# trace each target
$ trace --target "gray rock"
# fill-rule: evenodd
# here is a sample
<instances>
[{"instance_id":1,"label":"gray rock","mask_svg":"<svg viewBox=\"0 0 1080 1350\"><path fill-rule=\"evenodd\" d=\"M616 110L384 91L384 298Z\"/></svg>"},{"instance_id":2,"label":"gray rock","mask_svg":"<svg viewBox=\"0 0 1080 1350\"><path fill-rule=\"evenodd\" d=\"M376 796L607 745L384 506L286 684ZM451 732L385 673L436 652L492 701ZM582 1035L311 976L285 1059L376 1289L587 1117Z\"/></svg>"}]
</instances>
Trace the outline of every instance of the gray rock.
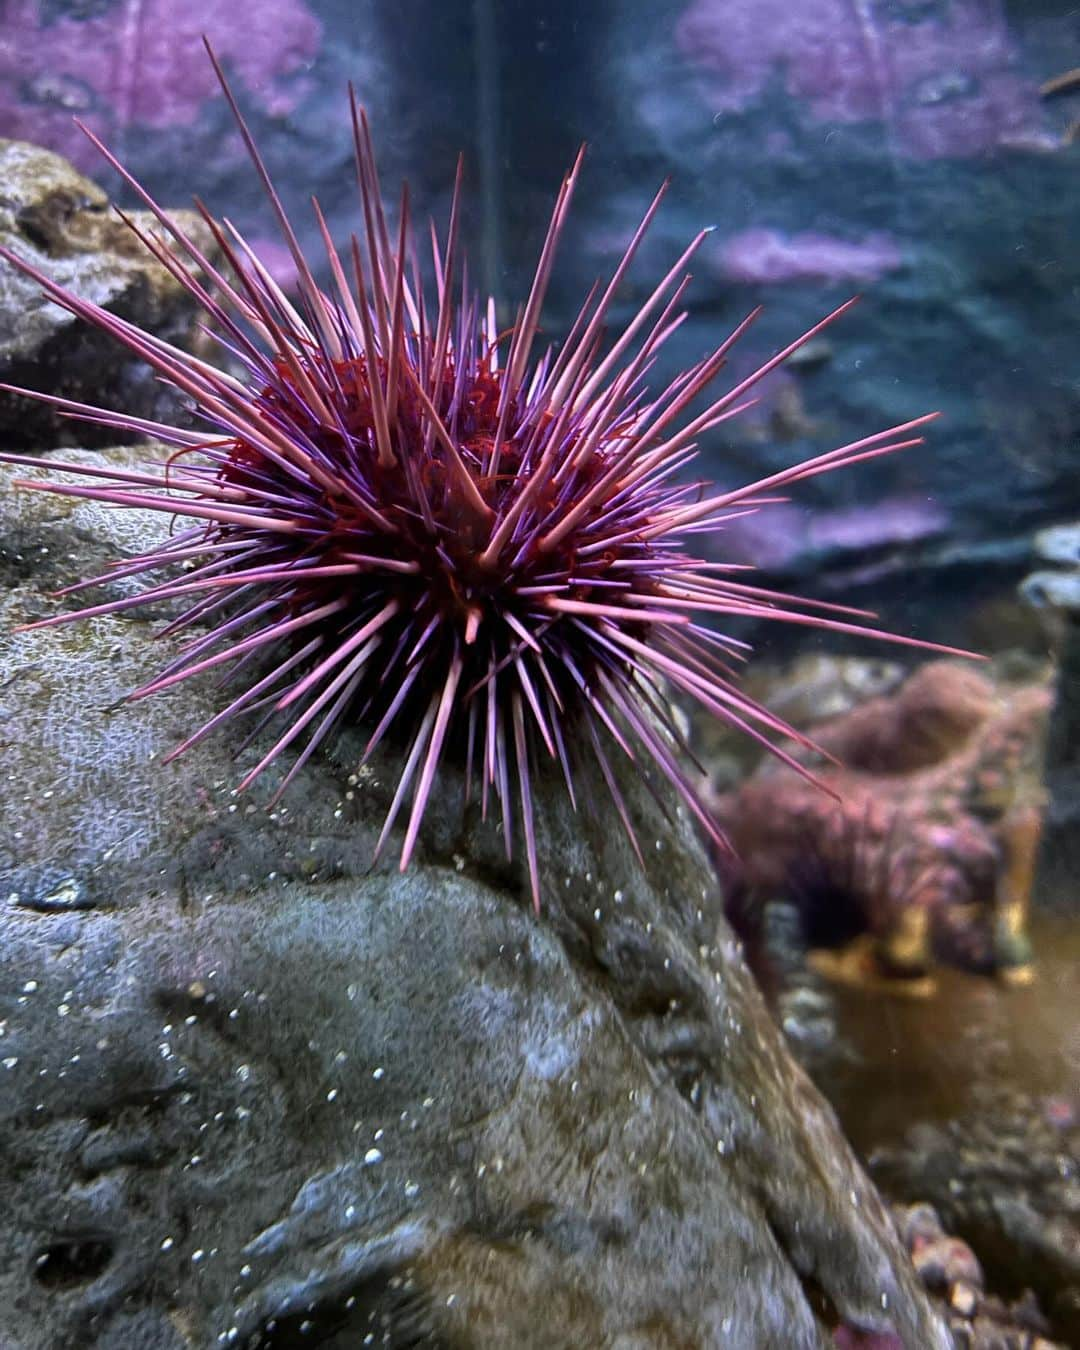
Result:
<instances>
[{"instance_id":1,"label":"gray rock","mask_svg":"<svg viewBox=\"0 0 1080 1350\"><path fill-rule=\"evenodd\" d=\"M987 1281L997 1294L1015 1298L1027 1287L1036 1293L1058 1339L1074 1346L1080 1333L1080 1127L1073 1098L1036 1099L1004 1093L977 1112L940 1125L923 1122L911 1128L900 1146L877 1149L871 1160L871 1169L891 1195L928 1199L948 1231L970 1242L987 1273ZM969 1284L977 1280L957 1272Z\"/></svg>"},{"instance_id":2,"label":"gray rock","mask_svg":"<svg viewBox=\"0 0 1080 1350\"><path fill-rule=\"evenodd\" d=\"M1055 702L1048 733L1046 764L1047 803L1035 890L1036 902L1048 908L1076 913L1078 904L1077 879L1080 874L1080 610L1064 613L1059 656Z\"/></svg>"},{"instance_id":3,"label":"gray rock","mask_svg":"<svg viewBox=\"0 0 1080 1350\"><path fill-rule=\"evenodd\" d=\"M518 871L503 860L498 828L460 810L460 782L447 770L410 872L369 858L394 779L391 759L356 773L357 740L347 733L330 756L312 758L283 805L270 812L229 792L238 775L225 740L210 740L167 768L155 761L213 702L211 687L187 688L123 709L116 700L164 658L137 616L12 635L11 622L49 612L38 575L68 578L130 542L133 517L30 495L7 498L6 520L21 556L0 622L5 647L0 695L7 787L0 837L0 1202L0 1339L23 1350L236 1345L413 1345L539 1347L827 1347L834 1324L898 1333L905 1345L946 1349L948 1336L921 1292L881 1202L841 1136L833 1115L785 1049L722 918L721 898L685 821L667 822L640 782L624 785L650 861L646 876L602 807L574 816L555 782L539 776L543 915L531 914ZM59 879L86 904L57 908L27 898L56 893ZM602 785L583 782L582 800L602 802Z\"/></svg>"},{"instance_id":4,"label":"gray rock","mask_svg":"<svg viewBox=\"0 0 1080 1350\"><path fill-rule=\"evenodd\" d=\"M105 193L58 155L25 142L0 140L0 243L79 295L179 346L190 346L195 338L195 309L190 297L111 210ZM37 284L0 260L0 380L154 419L177 414L177 400L149 371L114 340L45 299ZM41 404L0 392L0 435L24 447L105 443L116 439L116 432L73 423ZM212 235L194 212L183 210L172 214L208 256L215 256ZM149 211L133 211L130 215L139 228L160 230Z\"/></svg>"},{"instance_id":5,"label":"gray rock","mask_svg":"<svg viewBox=\"0 0 1080 1350\"><path fill-rule=\"evenodd\" d=\"M1020 586L1021 596L1038 610L1047 610L1047 626L1057 658L1055 701L1047 739L1046 768L1047 804L1036 884L1036 900L1045 907L1076 912L1076 879L1080 872L1080 522L1040 530L1034 538L1034 550L1040 561L1055 565L1031 573Z\"/></svg>"}]
</instances>

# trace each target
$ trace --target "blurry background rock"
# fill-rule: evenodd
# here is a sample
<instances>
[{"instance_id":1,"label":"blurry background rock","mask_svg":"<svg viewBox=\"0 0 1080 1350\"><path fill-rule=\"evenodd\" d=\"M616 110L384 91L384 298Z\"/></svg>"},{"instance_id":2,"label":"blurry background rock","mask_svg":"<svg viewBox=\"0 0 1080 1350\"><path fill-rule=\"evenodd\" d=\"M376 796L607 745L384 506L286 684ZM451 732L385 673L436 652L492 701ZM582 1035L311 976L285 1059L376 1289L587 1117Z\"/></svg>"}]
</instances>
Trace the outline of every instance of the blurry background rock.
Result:
<instances>
[{"instance_id":1,"label":"blurry background rock","mask_svg":"<svg viewBox=\"0 0 1080 1350\"><path fill-rule=\"evenodd\" d=\"M869 699L894 691L904 679L905 667L882 653L867 657L840 656L827 652L809 651L783 666L752 660L741 680L750 695L795 727L804 728L829 718L838 717ZM760 764L766 753L758 743L744 736L732 735L730 728L715 718L695 717L694 728L695 741L700 747L715 791L719 793L737 786Z\"/></svg>"},{"instance_id":2,"label":"blurry background rock","mask_svg":"<svg viewBox=\"0 0 1080 1350\"><path fill-rule=\"evenodd\" d=\"M1077 1097L1054 1096L1035 1100L1002 1094L1002 1099L979 1114L940 1125L924 1124L912 1129L900 1145L881 1149L870 1158L873 1174L894 1194L929 1199L949 1231L963 1233L974 1248L996 1292L1014 1300L1033 1290L1060 1337L1072 1345L1080 1344L1080 1120ZM974 1283L958 1272L950 1278L948 1252L942 1250L940 1282ZM924 1246L915 1253L916 1265L926 1271L936 1252ZM905 1227L910 1232L920 1215L911 1213Z\"/></svg>"},{"instance_id":3,"label":"blurry background rock","mask_svg":"<svg viewBox=\"0 0 1080 1350\"><path fill-rule=\"evenodd\" d=\"M952 1331L957 1350L1065 1350L1047 1339L1052 1330L1032 1291L1026 1290L1010 1304L985 1290L983 1271L976 1255L966 1243L945 1233L935 1209L926 1203L895 1207L894 1218L922 1282L942 1309ZM1015 1273L1009 1283L1015 1288Z\"/></svg>"},{"instance_id":4,"label":"blurry background rock","mask_svg":"<svg viewBox=\"0 0 1080 1350\"><path fill-rule=\"evenodd\" d=\"M1080 523L1050 528L1037 534L1033 544L1040 568L1023 581L1020 594L1047 620L1050 639L1056 649L1057 667L1055 702L1050 728L1046 766L1048 800L1044 838L1038 869L1037 892L1040 903L1077 914L1080 882Z\"/></svg>"},{"instance_id":5,"label":"blurry background rock","mask_svg":"<svg viewBox=\"0 0 1080 1350\"><path fill-rule=\"evenodd\" d=\"M934 999L889 999L879 987L826 984L813 971L793 979L788 989L812 993L810 1019L803 1004L789 997L786 1027L790 1043L828 1097L861 1158L870 1158L872 1174L890 1199L907 1204L928 1200L938 1208L947 1231L971 1245L986 1272L986 1288L1009 1302L1021 1298L1026 1287L1035 1290L1052 1339L1071 1346L1079 1341L1075 1297L1078 1153L1076 1122L1080 1012L1075 994L1080 942L1074 919L1036 909L1030 922L1038 977L1030 985L1010 986L950 968L939 968Z\"/></svg>"},{"instance_id":6,"label":"blurry background rock","mask_svg":"<svg viewBox=\"0 0 1080 1350\"><path fill-rule=\"evenodd\" d=\"M1042 811L1042 754L1051 696L1045 680L1017 686L953 662L935 661L921 666L895 693L874 697L836 718L799 723L834 764L808 752L800 755L817 782L777 763L764 763L744 785L717 798L714 808L733 844L734 856L717 858L728 885L730 910L749 938L755 938L755 910L777 900L795 907L805 947L830 950L856 943L832 970L857 979L925 977L938 959L1017 978L1029 971L1030 949L1025 929Z\"/></svg>"},{"instance_id":7,"label":"blurry background rock","mask_svg":"<svg viewBox=\"0 0 1080 1350\"><path fill-rule=\"evenodd\" d=\"M29 259L54 281L172 343L186 347L200 341L192 299L113 213L105 192L59 156L25 142L0 140L0 244ZM37 284L11 267L0 263L0 381L38 388L78 401L115 406L136 417L183 419L183 407L144 365L101 332L87 326L44 298ZM30 449L65 444L91 444L116 441L116 430L75 425L52 408L0 391L0 439L10 448ZM179 223L212 261L218 255L212 235L194 211L176 212ZM158 228L150 211L132 211L133 222L144 230Z\"/></svg>"},{"instance_id":8,"label":"blurry background rock","mask_svg":"<svg viewBox=\"0 0 1080 1350\"><path fill-rule=\"evenodd\" d=\"M888 1197L916 1208L899 1219L917 1268L950 1323L957 1345L998 1349L1080 1343L1076 1262L1080 1205L1076 1086L1080 1072L1080 1008L1075 997L1080 948L1067 812L1074 765L1065 636L1070 618L1061 605L1043 611L1054 632L1019 621L1026 604L998 607L1027 645L999 653L988 666L931 660L907 674L898 665L809 658L752 670L749 679L844 767L796 750L796 755L842 795L838 804L785 768L737 752L728 736L701 740L719 786L718 810L730 827L742 860L720 859L729 886L728 907L789 1043L836 1109L846 1131ZM1046 566L1023 587L1039 601L1071 585L1072 531L1060 528L1039 537L1038 552ZM808 946L837 943L850 959L808 960ZM1049 785L1057 788L1059 817L1046 804L1043 762L1048 733ZM1032 894L1040 819L1050 812L1037 887ZM934 995L930 999L889 999L899 988ZM995 970L1012 975L1009 983L982 978ZM1049 646L1061 655L1062 670L1045 658ZM941 1214L929 1216L917 1201L931 1201Z\"/></svg>"}]
</instances>

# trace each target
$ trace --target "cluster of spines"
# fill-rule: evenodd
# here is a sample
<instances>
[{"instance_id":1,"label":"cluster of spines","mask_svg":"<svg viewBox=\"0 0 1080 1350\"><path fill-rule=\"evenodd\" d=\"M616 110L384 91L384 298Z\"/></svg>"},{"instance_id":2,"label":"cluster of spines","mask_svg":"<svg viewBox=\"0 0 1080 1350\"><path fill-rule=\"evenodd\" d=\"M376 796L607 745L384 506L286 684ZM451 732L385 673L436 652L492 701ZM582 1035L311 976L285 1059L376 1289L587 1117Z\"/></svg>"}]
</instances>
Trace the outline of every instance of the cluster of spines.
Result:
<instances>
[{"instance_id":1,"label":"cluster of spines","mask_svg":"<svg viewBox=\"0 0 1080 1350\"><path fill-rule=\"evenodd\" d=\"M688 410L709 388L756 311L713 351L651 396L645 381L664 345L685 320L686 267L709 231L699 232L606 350L604 329L613 301L665 193L657 192L606 287L594 286L562 345L535 357L542 307L581 166L580 155L561 186L527 300L507 334L498 333L494 305L471 298L459 259L460 163L445 242L430 232L437 307L429 314L406 190L393 233L382 204L367 118L351 99L362 229L339 255L316 201L330 285L319 286L223 76L223 88L296 265L297 299L291 300L237 231L197 205L228 270L221 269L91 135L162 226L160 236L123 217L148 250L202 306L233 375L60 288L32 264L4 249L3 257L35 278L51 300L116 337L189 400L207 429L190 430L27 390L77 417L160 439L176 452L153 473L4 455L6 461L69 470L90 483L30 482L32 488L188 517L195 523L144 553L66 591L167 569L168 578L131 595L43 621L60 623L168 600L192 600L165 633L195 633L136 699L223 666L226 686L251 680L173 752L175 756L240 714L263 713L248 741L277 714L285 728L239 786L246 787L306 731L280 790L345 716L370 725L367 756L395 729L414 723L378 849L411 799L400 859L407 866L449 737L461 730L468 793L478 777L485 815L492 795L500 802L508 854L515 806L521 817L533 899L540 903L532 766L539 752L558 762L574 798L570 723L595 758L632 842L634 831L611 758L612 749L657 766L707 833L724 842L695 785L693 762L668 705L670 689L748 733L794 765L775 737L803 738L736 687L732 669L744 646L713 626L722 616L759 617L865 634L863 611L785 596L733 579L743 569L686 555L687 540L768 503L797 481L916 445L924 416L817 456L736 490L714 493L683 478L701 437L749 406L751 387L847 309L844 305L694 416Z\"/></svg>"}]
</instances>

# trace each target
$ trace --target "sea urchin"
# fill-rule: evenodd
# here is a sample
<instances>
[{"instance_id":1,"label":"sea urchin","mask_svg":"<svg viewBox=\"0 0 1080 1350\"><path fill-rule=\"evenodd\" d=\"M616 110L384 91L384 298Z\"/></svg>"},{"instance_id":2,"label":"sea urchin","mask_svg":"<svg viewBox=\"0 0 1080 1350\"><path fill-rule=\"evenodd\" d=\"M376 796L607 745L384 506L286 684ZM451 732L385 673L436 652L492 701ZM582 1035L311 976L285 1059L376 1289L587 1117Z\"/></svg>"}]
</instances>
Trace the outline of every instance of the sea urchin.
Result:
<instances>
[{"instance_id":1,"label":"sea urchin","mask_svg":"<svg viewBox=\"0 0 1080 1350\"><path fill-rule=\"evenodd\" d=\"M859 632L862 613L773 593L733 579L741 569L686 555L686 539L756 507L792 482L917 444L923 417L843 446L737 490L711 494L680 479L699 437L744 408L752 386L847 307L837 311L690 419L687 410L719 373L730 348L755 316L655 396L644 381L663 345L681 324L686 265L708 232L695 237L611 346L604 348L604 318L665 192L657 193L607 286L593 288L563 344L534 358L541 308L578 175L581 157L562 183L527 301L507 334L458 280L460 165L445 243L432 234L435 308L428 309L404 191L396 231L383 211L367 119L351 100L362 227L339 257L316 202L315 215L326 246L328 286L318 286L216 61L219 77L296 265L299 299L290 301L236 231L199 208L228 266L221 270L99 144L163 227L159 236L126 219L144 245L205 309L231 370L216 368L57 286L27 261L3 249L6 260L34 277L52 301L117 338L192 402L203 429L192 431L26 390L77 417L156 437L177 450L149 473L5 454L5 461L65 470L88 480L84 485L34 481L31 488L190 518L189 527L69 592L121 577L165 573L138 593L44 620L52 625L181 598L188 607L165 630L190 636L164 670L130 696L142 698L214 669L229 677L231 700L169 757L243 714L281 715L281 732L239 785L245 788L297 740L303 743L279 790L345 717L370 727L367 756L393 732L406 736L403 762L378 847L407 808L400 865L409 863L441 760L452 742L462 748L466 798L477 783L483 810L499 803L508 856L518 815L535 905L540 902L531 777L542 755L559 762L572 801L576 755L594 755L631 841L635 836L611 761L616 753L655 766L708 834L723 842L700 796L667 695L673 689L761 741L796 734L734 685L730 665L742 645L709 625L716 615L754 616Z\"/></svg>"}]
</instances>

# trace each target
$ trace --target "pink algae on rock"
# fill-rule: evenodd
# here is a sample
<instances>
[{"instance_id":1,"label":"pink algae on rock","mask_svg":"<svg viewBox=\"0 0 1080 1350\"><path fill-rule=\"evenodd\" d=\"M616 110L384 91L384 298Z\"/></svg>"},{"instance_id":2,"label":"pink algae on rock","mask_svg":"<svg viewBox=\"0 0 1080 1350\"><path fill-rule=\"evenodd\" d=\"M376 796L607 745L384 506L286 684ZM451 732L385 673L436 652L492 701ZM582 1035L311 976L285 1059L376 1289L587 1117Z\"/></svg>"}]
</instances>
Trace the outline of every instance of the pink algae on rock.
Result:
<instances>
[{"instance_id":1,"label":"pink algae on rock","mask_svg":"<svg viewBox=\"0 0 1080 1350\"><path fill-rule=\"evenodd\" d=\"M811 120L827 123L884 122L894 152L919 159L981 154L999 147L1042 149L1052 142L1045 129L1034 81L1024 77L1016 40L1007 23L1004 6L996 0L959 0L935 6L875 6L842 0L692 0L676 24L676 43L688 61L702 72L705 95L716 113L737 112L781 92L804 106Z\"/></svg>"},{"instance_id":2,"label":"pink algae on rock","mask_svg":"<svg viewBox=\"0 0 1080 1350\"><path fill-rule=\"evenodd\" d=\"M322 25L301 0L261 0L257 22L238 23L235 8L228 0L124 0L103 10L50 16L41 0L7 0L0 25L0 135L44 144L86 169L100 162L96 152L72 121L75 115L116 144L117 132L134 125L158 129L192 125L218 88L203 51L202 37L207 35L251 101L273 116L291 112L303 94L302 71L320 49Z\"/></svg>"},{"instance_id":3,"label":"pink algae on rock","mask_svg":"<svg viewBox=\"0 0 1080 1350\"><path fill-rule=\"evenodd\" d=\"M783 283L809 280L870 282L900 267L902 260L899 246L891 236L883 233L872 233L860 239L849 240L814 231L791 234L768 228L751 228L732 235L724 244L720 265L725 276L732 280L753 284Z\"/></svg>"}]
</instances>

